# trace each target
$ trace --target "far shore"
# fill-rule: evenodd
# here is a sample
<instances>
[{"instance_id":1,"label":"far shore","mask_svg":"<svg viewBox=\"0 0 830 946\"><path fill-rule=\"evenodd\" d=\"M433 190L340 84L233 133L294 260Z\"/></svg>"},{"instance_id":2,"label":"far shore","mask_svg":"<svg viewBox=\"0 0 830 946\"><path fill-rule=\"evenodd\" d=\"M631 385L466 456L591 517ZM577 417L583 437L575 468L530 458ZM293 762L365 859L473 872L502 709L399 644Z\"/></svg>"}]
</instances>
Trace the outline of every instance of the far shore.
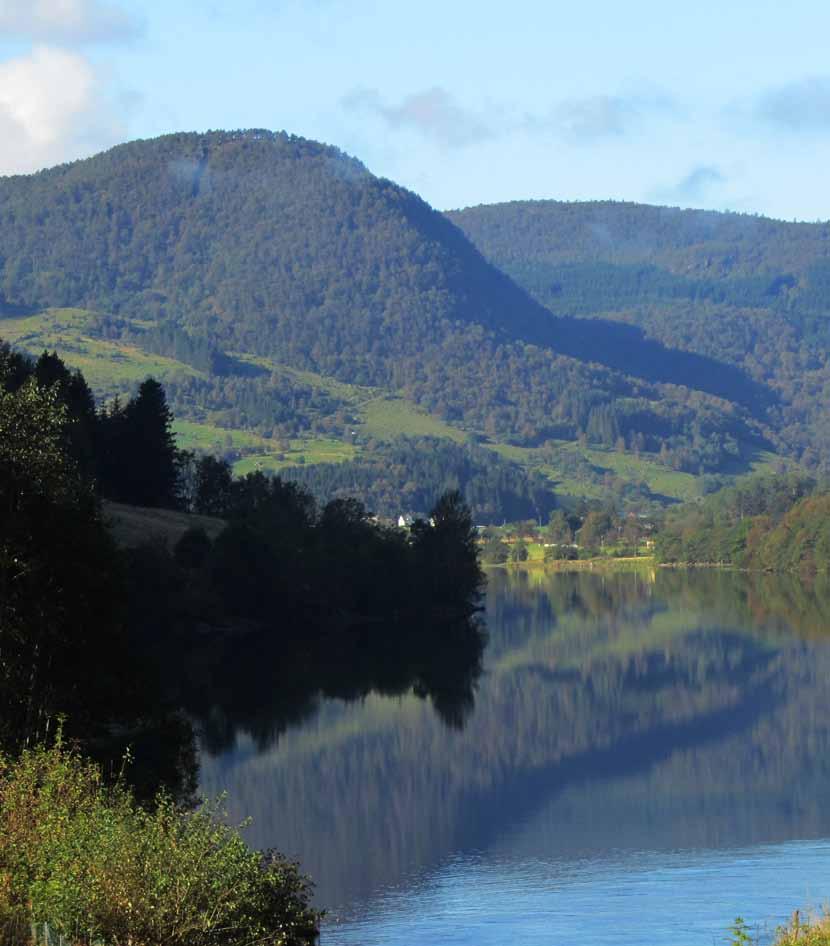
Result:
<instances>
[{"instance_id":1,"label":"far shore","mask_svg":"<svg viewBox=\"0 0 830 946\"><path fill-rule=\"evenodd\" d=\"M654 556L631 556L618 558L602 557L579 560L561 560L545 561L541 559L531 559L521 562L508 562L501 564L487 564L482 567L486 569L531 570L540 570L562 572L593 571L630 571L656 567Z\"/></svg>"}]
</instances>

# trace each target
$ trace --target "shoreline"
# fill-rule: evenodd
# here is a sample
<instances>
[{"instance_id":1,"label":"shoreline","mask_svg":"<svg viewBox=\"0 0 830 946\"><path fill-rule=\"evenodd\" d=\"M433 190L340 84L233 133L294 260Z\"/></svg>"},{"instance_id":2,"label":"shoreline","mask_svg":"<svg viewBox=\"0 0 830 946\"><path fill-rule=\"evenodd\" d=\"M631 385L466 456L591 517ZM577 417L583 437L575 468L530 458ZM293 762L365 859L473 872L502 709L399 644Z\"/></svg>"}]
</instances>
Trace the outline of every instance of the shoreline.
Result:
<instances>
[{"instance_id":1,"label":"shoreline","mask_svg":"<svg viewBox=\"0 0 830 946\"><path fill-rule=\"evenodd\" d=\"M605 558L596 558L580 560L556 560L546 562L540 559L517 562L510 562L498 564L485 564L481 566L486 570L494 569L515 570L540 570L560 572L597 571L637 571L646 568L652 569L658 566L653 556L637 556L635 557Z\"/></svg>"}]
</instances>

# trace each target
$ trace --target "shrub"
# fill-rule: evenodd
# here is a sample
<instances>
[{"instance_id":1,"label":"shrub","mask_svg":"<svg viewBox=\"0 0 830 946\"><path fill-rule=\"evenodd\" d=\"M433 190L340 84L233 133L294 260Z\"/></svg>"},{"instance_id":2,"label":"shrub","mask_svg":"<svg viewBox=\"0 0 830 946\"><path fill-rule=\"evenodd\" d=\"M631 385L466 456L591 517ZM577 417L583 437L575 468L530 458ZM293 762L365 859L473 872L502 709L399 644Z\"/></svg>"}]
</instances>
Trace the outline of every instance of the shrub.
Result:
<instances>
[{"instance_id":1,"label":"shrub","mask_svg":"<svg viewBox=\"0 0 830 946\"><path fill-rule=\"evenodd\" d=\"M555 546L551 545L546 547L544 551L544 559L546 562L557 561L572 561L577 559L578 555L578 550L570 545L561 545Z\"/></svg>"},{"instance_id":2,"label":"shrub","mask_svg":"<svg viewBox=\"0 0 830 946\"><path fill-rule=\"evenodd\" d=\"M212 542L203 528L199 527L191 527L184 532L175 547L173 555L176 564L185 569L197 569L203 566L212 548Z\"/></svg>"},{"instance_id":3,"label":"shrub","mask_svg":"<svg viewBox=\"0 0 830 946\"><path fill-rule=\"evenodd\" d=\"M75 944L96 942L108 946L219 946L303 946L314 942L320 915L309 905L309 884L296 867L277 854L263 855L247 847L238 829L220 822L217 804L207 804L192 812L182 812L168 797L160 796L151 811L140 807L124 784L106 785L97 767L59 745L28 750L15 762L0 758L0 930L25 917L27 922L46 923Z\"/></svg>"}]
</instances>

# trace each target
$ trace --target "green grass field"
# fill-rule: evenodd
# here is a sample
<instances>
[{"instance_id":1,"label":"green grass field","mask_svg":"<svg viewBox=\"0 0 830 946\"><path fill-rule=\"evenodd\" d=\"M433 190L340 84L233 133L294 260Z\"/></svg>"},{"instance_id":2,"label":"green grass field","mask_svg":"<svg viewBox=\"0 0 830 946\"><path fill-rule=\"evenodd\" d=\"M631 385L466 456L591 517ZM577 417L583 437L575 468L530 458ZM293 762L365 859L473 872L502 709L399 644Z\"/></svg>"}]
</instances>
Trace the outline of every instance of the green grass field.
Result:
<instances>
[{"instance_id":1,"label":"green grass field","mask_svg":"<svg viewBox=\"0 0 830 946\"><path fill-rule=\"evenodd\" d=\"M251 431L224 428L207 423L176 419L173 426L178 445L181 449L211 452L220 452L226 450L260 450L273 453L275 446L273 441L262 437Z\"/></svg>"},{"instance_id":2,"label":"green grass field","mask_svg":"<svg viewBox=\"0 0 830 946\"><path fill-rule=\"evenodd\" d=\"M162 382L176 376L201 376L198 371L173 359L147 353L135 346L94 338L87 334L90 324L95 320L95 314L82 309L49 309L35 315L16 318L0 318L0 338L35 357L45 350L56 351L70 367L80 369L99 398L108 399L114 396L129 394L137 384L151 375Z\"/></svg>"},{"instance_id":3,"label":"green grass field","mask_svg":"<svg viewBox=\"0 0 830 946\"><path fill-rule=\"evenodd\" d=\"M258 470L266 473L279 471L290 466L318 463L337 463L352 459L358 454L353 444L330 438L315 437L291 439L285 450L280 450L274 440L259 436L255 432L220 427L210 424L177 419L174 425L178 446L182 449L213 453L237 452L244 455L233 463L234 473L239 477Z\"/></svg>"},{"instance_id":4,"label":"green grass field","mask_svg":"<svg viewBox=\"0 0 830 946\"><path fill-rule=\"evenodd\" d=\"M559 493L571 497L601 498L605 492L603 480L606 473L631 482L645 482L652 493L683 501L700 495L698 479L690 474L670 470L660 463L656 456L642 455L636 457L632 454L581 446L577 443L561 441L557 445L552 461L548 449L525 448L504 444L487 445L501 456L541 473L551 480ZM568 471L569 461L576 457L595 468L593 480L574 478ZM558 464L556 457L562 457Z\"/></svg>"},{"instance_id":5,"label":"green grass field","mask_svg":"<svg viewBox=\"0 0 830 946\"><path fill-rule=\"evenodd\" d=\"M363 404L361 410L363 418L360 428L365 435L380 440L389 440L400 435L416 437L430 436L446 438L462 444L467 436L462 430L451 426L400 397L393 395L380 395Z\"/></svg>"},{"instance_id":6,"label":"green grass field","mask_svg":"<svg viewBox=\"0 0 830 946\"><path fill-rule=\"evenodd\" d=\"M233 463L233 473L239 477L251 472L260 471L267 473L276 473L286 468L306 464L329 463L339 463L356 458L357 450L353 445L338 440L322 438L291 439L289 449L282 452L273 452L261 454L252 454Z\"/></svg>"}]
</instances>

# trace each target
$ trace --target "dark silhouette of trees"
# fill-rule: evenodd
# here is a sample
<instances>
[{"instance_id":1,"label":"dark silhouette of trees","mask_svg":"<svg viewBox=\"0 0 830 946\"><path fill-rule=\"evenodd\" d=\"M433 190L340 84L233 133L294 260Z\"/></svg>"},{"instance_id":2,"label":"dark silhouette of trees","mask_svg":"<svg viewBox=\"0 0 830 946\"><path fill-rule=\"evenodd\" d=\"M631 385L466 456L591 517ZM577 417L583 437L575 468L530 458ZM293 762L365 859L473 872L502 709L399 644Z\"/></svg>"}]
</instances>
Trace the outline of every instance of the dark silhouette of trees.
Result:
<instances>
[{"instance_id":1,"label":"dark silhouette of trees","mask_svg":"<svg viewBox=\"0 0 830 946\"><path fill-rule=\"evenodd\" d=\"M473 606L477 604L484 581L478 558L477 535L469 509L458 491L451 491L440 497L430 512L428 521L418 519L412 527L412 546L420 576L418 580L431 601L444 606L462 605Z\"/></svg>"},{"instance_id":2,"label":"dark silhouette of trees","mask_svg":"<svg viewBox=\"0 0 830 946\"><path fill-rule=\"evenodd\" d=\"M70 417L58 383L41 388L34 374L13 392L2 388L8 377L0 368L0 628L0 742L16 744L43 735L53 712L75 710L79 723L87 722L97 706L111 696L110 660L123 644L123 611L113 546L98 516L93 489L69 450ZM90 660L98 663L98 674L90 676Z\"/></svg>"},{"instance_id":3,"label":"dark silhouette of trees","mask_svg":"<svg viewBox=\"0 0 830 946\"><path fill-rule=\"evenodd\" d=\"M149 377L140 387L136 397L130 399L123 408L116 402L100 416L101 462L99 469L100 487L105 496L121 502L142 506L175 508L179 503L180 461L172 428L172 417L162 385Z\"/></svg>"},{"instance_id":4,"label":"dark silhouette of trees","mask_svg":"<svg viewBox=\"0 0 830 946\"><path fill-rule=\"evenodd\" d=\"M212 456L208 455L195 461L195 483L193 493L193 510L208 515L222 516L228 509L231 501L233 479L229 464Z\"/></svg>"}]
</instances>

